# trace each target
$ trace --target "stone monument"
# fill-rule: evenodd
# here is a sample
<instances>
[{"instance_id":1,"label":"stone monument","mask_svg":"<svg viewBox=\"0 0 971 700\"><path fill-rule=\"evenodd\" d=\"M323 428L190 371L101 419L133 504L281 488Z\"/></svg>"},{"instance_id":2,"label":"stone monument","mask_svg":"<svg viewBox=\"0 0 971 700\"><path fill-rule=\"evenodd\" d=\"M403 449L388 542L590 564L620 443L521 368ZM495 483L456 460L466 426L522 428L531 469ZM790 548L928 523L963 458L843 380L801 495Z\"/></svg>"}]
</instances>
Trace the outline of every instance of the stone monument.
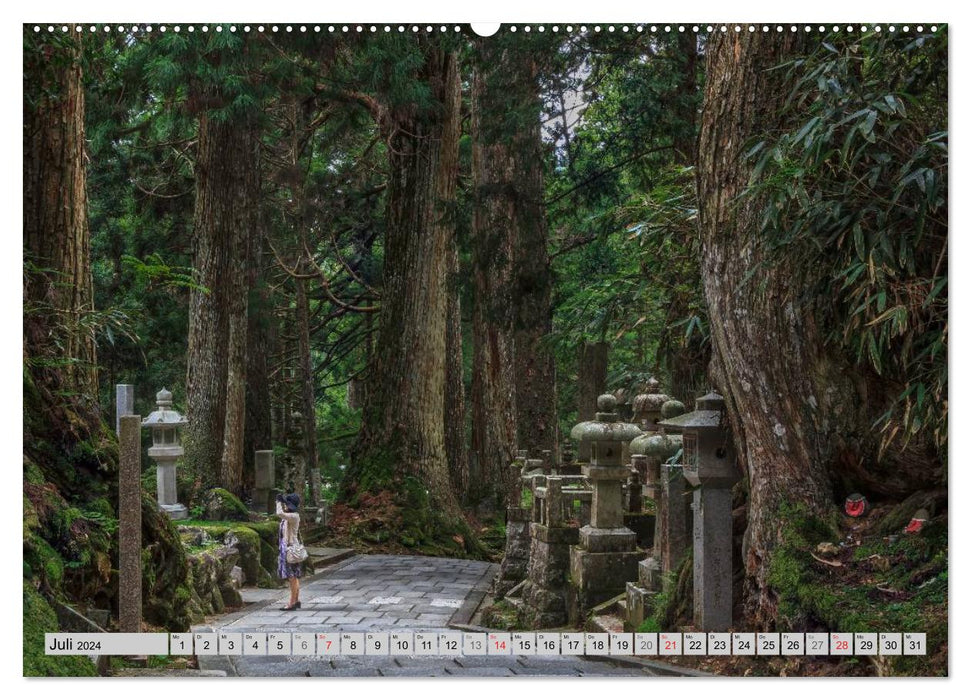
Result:
<instances>
[{"instance_id":1,"label":"stone monument","mask_svg":"<svg viewBox=\"0 0 971 700\"><path fill-rule=\"evenodd\" d=\"M571 622L580 619L588 609L623 592L627 581L635 579L639 554L635 546L636 534L624 525L623 486L630 471L623 461L624 446L641 432L635 426L619 421L615 412L616 398L608 393L598 397L598 411L595 421L589 422L576 438L589 443L590 463L583 466L583 474L591 484L593 490L590 523L581 528L579 534L580 543L570 548L570 567L574 599L571 604Z\"/></svg>"},{"instance_id":2,"label":"stone monument","mask_svg":"<svg viewBox=\"0 0 971 700\"><path fill-rule=\"evenodd\" d=\"M520 499L506 508L506 542L500 568L493 582L493 594L499 599L525 581L530 550L530 509L523 505L521 494L526 479L519 477L516 482L520 490ZM514 472L518 466L524 471L528 453L524 450L519 452L510 467Z\"/></svg>"},{"instance_id":3,"label":"stone monument","mask_svg":"<svg viewBox=\"0 0 971 700\"><path fill-rule=\"evenodd\" d=\"M726 418L724 398L712 392L696 400L695 411L660 423L682 431L684 475L688 482L698 487L694 492L694 528L693 532L694 554L694 621L699 630L719 632L729 630L732 620L732 488L740 479Z\"/></svg>"},{"instance_id":4,"label":"stone monument","mask_svg":"<svg viewBox=\"0 0 971 700\"><path fill-rule=\"evenodd\" d=\"M255 455L255 485L253 501L253 507L257 512L271 514L275 513L275 497L277 492L274 487L275 483L275 469L274 454L272 450L256 450Z\"/></svg>"},{"instance_id":5,"label":"stone monument","mask_svg":"<svg viewBox=\"0 0 971 700\"><path fill-rule=\"evenodd\" d=\"M184 417L172 408L172 393L164 388L156 394L157 410L151 413L142 423L142 427L150 428L152 432L153 444L148 450L148 455L156 462L157 488L157 499L159 508L175 520L185 519L189 516L187 508L178 502L176 480L176 461L185 454L179 440L178 429L187 424Z\"/></svg>"},{"instance_id":6,"label":"stone monument","mask_svg":"<svg viewBox=\"0 0 971 700\"><path fill-rule=\"evenodd\" d=\"M123 415L134 415L134 385L128 384L116 384L116 434L120 435L120 420Z\"/></svg>"},{"instance_id":7,"label":"stone monument","mask_svg":"<svg viewBox=\"0 0 971 700\"><path fill-rule=\"evenodd\" d=\"M570 568L570 548L578 542L578 528L567 521L567 513L562 486L565 477L551 476L546 478L545 487L534 489L534 521L530 524L531 538L527 579L523 592L524 614L528 624L536 628L548 628L565 624L568 620L567 591L567 579Z\"/></svg>"},{"instance_id":8,"label":"stone monument","mask_svg":"<svg viewBox=\"0 0 971 700\"><path fill-rule=\"evenodd\" d=\"M119 425L120 434L119 457L119 521L118 525L119 549L118 579L119 589L119 632L136 633L141 631L142 605L142 569L141 464L141 420L139 415L120 416Z\"/></svg>"}]
</instances>

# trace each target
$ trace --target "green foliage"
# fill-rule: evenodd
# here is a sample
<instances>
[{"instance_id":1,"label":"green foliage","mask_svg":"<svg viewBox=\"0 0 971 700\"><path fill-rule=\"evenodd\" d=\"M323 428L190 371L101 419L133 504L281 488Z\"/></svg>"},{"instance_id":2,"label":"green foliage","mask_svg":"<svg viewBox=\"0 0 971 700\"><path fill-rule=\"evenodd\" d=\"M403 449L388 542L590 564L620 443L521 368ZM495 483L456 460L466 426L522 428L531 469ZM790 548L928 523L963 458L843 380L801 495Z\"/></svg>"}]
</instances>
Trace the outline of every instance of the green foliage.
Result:
<instances>
[{"instance_id":1,"label":"green foliage","mask_svg":"<svg viewBox=\"0 0 971 700\"><path fill-rule=\"evenodd\" d=\"M935 34L836 35L806 56L784 67L795 79L787 107L800 126L754 143L748 153L754 165L749 195L766 196L761 232L778 259L806 274L810 292L798 302L813 307L829 342L846 348L860 365L885 378L895 394L889 409L876 421L884 449L916 439L934 444L943 460L947 457L947 193L948 137L947 125L947 33L943 27Z\"/></svg>"},{"instance_id":2,"label":"green foliage","mask_svg":"<svg viewBox=\"0 0 971 700\"><path fill-rule=\"evenodd\" d=\"M556 141L553 170L547 181L549 213L553 226L553 260L556 279L553 345L564 380L558 387L562 428L567 431L574 420L577 349L585 340L610 342L608 386L636 391L653 374L662 379L668 391L688 400L702 384L708 356L706 321L697 256L694 178L684 144L692 142L699 93L689 87L701 77L688 49L671 38L602 37L570 43L563 51L563 60L578 65L549 78L547 102L562 109L546 130ZM571 91L579 91L583 101L579 117L565 108Z\"/></svg>"},{"instance_id":3,"label":"green foliage","mask_svg":"<svg viewBox=\"0 0 971 700\"><path fill-rule=\"evenodd\" d=\"M97 675L96 669L87 656L81 655L54 656L45 654L45 633L58 630L57 617L49 602L36 590L28 579L24 577L23 586L23 676L46 677L61 676L72 677Z\"/></svg>"}]
</instances>

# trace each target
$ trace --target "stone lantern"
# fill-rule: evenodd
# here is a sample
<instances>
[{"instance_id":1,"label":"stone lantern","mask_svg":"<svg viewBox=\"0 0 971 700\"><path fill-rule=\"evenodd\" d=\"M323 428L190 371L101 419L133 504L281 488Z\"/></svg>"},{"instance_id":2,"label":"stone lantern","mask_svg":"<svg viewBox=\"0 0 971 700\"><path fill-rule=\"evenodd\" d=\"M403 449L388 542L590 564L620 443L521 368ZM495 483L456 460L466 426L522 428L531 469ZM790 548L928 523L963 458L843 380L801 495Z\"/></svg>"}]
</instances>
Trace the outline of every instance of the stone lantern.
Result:
<instances>
[{"instance_id":1,"label":"stone lantern","mask_svg":"<svg viewBox=\"0 0 971 700\"><path fill-rule=\"evenodd\" d=\"M712 392L696 400L695 411L661 422L662 426L682 431L684 477L692 484L699 487L694 492L694 526L693 531L694 553L694 622L701 631L727 631L732 625L732 486L740 480L726 419L724 398Z\"/></svg>"},{"instance_id":2,"label":"stone lantern","mask_svg":"<svg viewBox=\"0 0 971 700\"><path fill-rule=\"evenodd\" d=\"M657 431L657 422L661 419L661 408L665 402L672 400L672 397L660 391L660 386L656 379L652 378L646 383L644 392L634 397L633 404L633 421L644 431ZM636 450L631 454L637 454Z\"/></svg>"},{"instance_id":3,"label":"stone lantern","mask_svg":"<svg viewBox=\"0 0 971 700\"><path fill-rule=\"evenodd\" d=\"M682 449L681 435L671 434L662 426L657 424L663 419L670 419L684 413L684 405L679 401L668 398L658 407L657 416L650 418L644 433L631 441L629 448L632 455L646 455L646 472L640 475L645 484L648 497L656 499L659 491L661 464ZM665 395L647 395L646 398L651 399L655 396L667 396Z\"/></svg>"},{"instance_id":4,"label":"stone lantern","mask_svg":"<svg viewBox=\"0 0 971 700\"><path fill-rule=\"evenodd\" d=\"M638 554L635 533L624 525L623 486L630 472L624 461L624 449L629 441L641 432L636 426L618 421L618 415L613 412L616 406L616 396L605 394L598 398L597 420L589 422L581 432L580 439L588 443L590 451L590 463L583 466L582 472L591 484L593 492L590 524L580 528L580 543L571 548L570 572L576 591L575 605L571 611L571 619L575 620L591 607L623 592L627 581L636 575Z\"/></svg>"},{"instance_id":5,"label":"stone lantern","mask_svg":"<svg viewBox=\"0 0 971 700\"><path fill-rule=\"evenodd\" d=\"M622 466L628 463L630 458L629 445L630 441L641 434L641 428L631 423L623 422L615 411L618 399L612 394L604 394L598 397L598 412L595 420L578 423L571 431L570 437L578 446L578 460L582 463L593 463L597 443L600 445L597 459L600 466ZM608 428L605 433L605 424Z\"/></svg>"},{"instance_id":6,"label":"stone lantern","mask_svg":"<svg viewBox=\"0 0 971 700\"><path fill-rule=\"evenodd\" d=\"M172 393L163 388L156 396L157 402L157 410L153 412L142 422L142 426L151 429L153 442L147 453L157 464L157 498L160 510L164 511L174 520L186 519L188 515L187 508L178 502L176 484L176 461L185 453L179 441L178 429L188 424L186 419L172 408Z\"/></svg>"},{"instance_id":7,"label":"stone lantern","mask_svg":"<svg viewBox=\"0 0 971 700\"><path fill-rule=\"evenodd\" d=\"M684 476L693 486L708 486L716 488L729 488L739 481L740 475L736 467L734 453L729 436L723 396L712 392L696 400L695 411L662 421L658 425L680 431L682 436Z\"/></svg>"}]
</instances>

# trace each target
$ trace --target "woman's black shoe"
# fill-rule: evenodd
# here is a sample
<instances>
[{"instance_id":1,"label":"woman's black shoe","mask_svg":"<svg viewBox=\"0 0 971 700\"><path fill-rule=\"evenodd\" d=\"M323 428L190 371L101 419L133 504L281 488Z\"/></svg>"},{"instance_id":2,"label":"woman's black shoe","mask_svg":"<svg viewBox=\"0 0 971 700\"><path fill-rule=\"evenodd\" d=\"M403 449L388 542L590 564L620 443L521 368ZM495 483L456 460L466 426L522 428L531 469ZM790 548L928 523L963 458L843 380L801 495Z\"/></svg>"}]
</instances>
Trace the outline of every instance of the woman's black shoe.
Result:
<instances>
[{"instance_id":1,"label":"woman's black shoe","mask_svg":"<svg viewBox=\"0 0 971 700\"><path fill-rule=\"evenodd\" d=\"M292 611L301 608L301 602L297 601L295 604L287 606L286 606L280 609L283 611Z\"/></svg>"}]
</instances>

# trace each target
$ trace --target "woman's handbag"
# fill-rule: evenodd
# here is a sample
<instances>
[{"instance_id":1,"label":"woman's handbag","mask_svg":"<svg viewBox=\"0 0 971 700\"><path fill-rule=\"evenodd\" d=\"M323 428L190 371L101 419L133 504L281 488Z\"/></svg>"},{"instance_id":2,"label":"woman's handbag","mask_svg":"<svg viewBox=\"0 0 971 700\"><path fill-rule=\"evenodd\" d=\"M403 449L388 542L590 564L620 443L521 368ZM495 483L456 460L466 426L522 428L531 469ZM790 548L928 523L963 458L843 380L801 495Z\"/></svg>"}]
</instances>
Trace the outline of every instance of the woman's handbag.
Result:
<instances>
[{"instance_id":1,"label":"woman's handbag","mask_svg":"<svg viewBox=\"0 0 971 700\"><path fill-rule=\"evenodd\" d=\"M309 556L307 550L301 542L297 541L296 543L287 545L285 555L287 563L292 564L299 564L306 560Z\"/></svg>"}]
</instances>

